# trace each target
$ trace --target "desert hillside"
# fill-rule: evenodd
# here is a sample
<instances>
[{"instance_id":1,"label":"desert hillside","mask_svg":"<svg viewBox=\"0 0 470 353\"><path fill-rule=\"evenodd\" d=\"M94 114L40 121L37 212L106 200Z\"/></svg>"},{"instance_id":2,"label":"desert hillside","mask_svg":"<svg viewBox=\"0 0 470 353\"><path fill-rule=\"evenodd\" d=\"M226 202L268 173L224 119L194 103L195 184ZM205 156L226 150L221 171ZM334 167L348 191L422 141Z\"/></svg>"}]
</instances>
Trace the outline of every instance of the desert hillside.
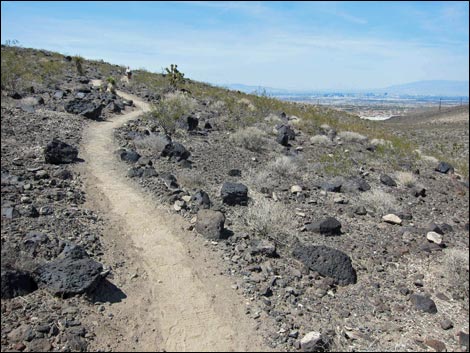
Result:
<instances>
[{"instance_id":1,"label":"desert hillside","mask_svg":"<svg viewBox=\"0 0 470 353\"><path fill-rule=\"evenodd\" d=\"M189 79L175 67L169 67L166 76L137 69L129 80L125 75L125 67L42 50L1 46L1 191L2 195L1 260L1 351L446 351L468 351L469 309L469 252L468 106L375 122L326 107L280 101L268 96L257 96L216 87Z\"/></svg>"}]
</instances>

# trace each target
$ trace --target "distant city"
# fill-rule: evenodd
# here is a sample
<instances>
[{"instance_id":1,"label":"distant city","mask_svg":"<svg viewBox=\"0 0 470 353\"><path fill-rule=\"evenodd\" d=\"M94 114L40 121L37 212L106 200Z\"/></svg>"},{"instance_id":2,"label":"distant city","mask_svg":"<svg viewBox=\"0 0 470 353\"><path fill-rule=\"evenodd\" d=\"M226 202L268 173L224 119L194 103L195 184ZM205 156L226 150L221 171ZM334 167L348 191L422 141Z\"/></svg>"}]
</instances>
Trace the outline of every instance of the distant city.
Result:
<instances>
[{"instance_id":1,"label":"distant city","mask_svg":"<svg viewBox=\"0 0 470 353\"><path fill-rule=\"evenodd\" d=\"M412 111L423 110L441 109L447 107L469 104L469 81L420 81L412 83L387 87L382 89L351 91L353 90L334 90L290 91L289 90L258 86L251 86L239 84L224 85L224 87L235 90L278 98L282 100L330 106L359 115L361 118L373 120L384 120L394 116L403 115Z\"/></svg>"}]
</instances>

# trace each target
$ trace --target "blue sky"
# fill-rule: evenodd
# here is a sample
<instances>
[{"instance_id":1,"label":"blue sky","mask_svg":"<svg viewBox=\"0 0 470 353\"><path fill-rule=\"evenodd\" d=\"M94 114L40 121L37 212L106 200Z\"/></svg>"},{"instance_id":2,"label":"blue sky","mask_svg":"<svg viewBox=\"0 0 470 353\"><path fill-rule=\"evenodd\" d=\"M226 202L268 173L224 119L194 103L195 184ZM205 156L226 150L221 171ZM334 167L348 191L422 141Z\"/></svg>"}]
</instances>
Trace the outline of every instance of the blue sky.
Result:
<instances>
[{"instance_id":1,"label":"blue sky","mask_svg":"<svg viewBox=\"0 0 470 353\"><path fill-rule=\"evenodd\" d=\"M294 89L368 89L421 80L469 80L469 2L207 2L203 1L159 2L35 2L1 1L1 41L17 39L22 46L47 49L71 55L79 54L89 59L97 59L158 72L174 62L189 78L212 83L237 83Z\"/></svg>"}]
</instances>

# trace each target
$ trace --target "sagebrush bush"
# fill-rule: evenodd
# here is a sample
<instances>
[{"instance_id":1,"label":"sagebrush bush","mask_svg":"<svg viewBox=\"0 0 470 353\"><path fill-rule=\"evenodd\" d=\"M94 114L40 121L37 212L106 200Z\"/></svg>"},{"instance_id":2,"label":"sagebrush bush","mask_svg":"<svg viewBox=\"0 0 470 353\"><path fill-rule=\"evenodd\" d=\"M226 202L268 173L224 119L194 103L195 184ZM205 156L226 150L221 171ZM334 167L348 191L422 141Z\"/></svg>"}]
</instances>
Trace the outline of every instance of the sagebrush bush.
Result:
<instances>
[{"instance_id":1,"label":"sagebrush bush","mask_svg":"<svg viewBox=\"0 0 470 353\"><path fill-rule=\"evenodd\" d=\"M332 141L328 136L324 135L315 135L310 138L310 142L315 145L331 145L332 143Z\"/></svg>"},{"instance_id":2,"label":"sagebrush bush","mask_svg":"<svg viewBox=\"0 0 470 353\"><path fill-rule=\"evenodd\" d=\"M360 198L363 204L366 208L369 207L374 209L377 211L384 213L397 208L398 204L394 196L379 189L373 189L366 192L361 193Z\"/></svg>"},{"instance_id":3,"label":"sagebrush bush","mask_svg":"<svg viewBox=\"0 0 470 353\"><path fill-rule=\"evenodd\" d=\"M302 158L300 157L284 156L280 156L266 166L266 169L274 175L286 178L294 178L300 176L300 166Z\"/></svg>"},{"instance_id":4,"label":"sagebrush bush","mask_svg":"<svg viewBox=\"0 0 470 353\"><path fill-rule=\"evenodd\" d=\"M249 207L246 217L246 221L249 227L255 231L259 235L264 237L269 235L276 239L279 234L290 234L294 229L292 222L293 216L288 208L284 205L262 196L259 196L254 198L254 202Z\"/></svg>"},{"instance_id":5,"label":"sagebrush bush","mask_svg":"<svg viewBox=\"0 0 470 353\"><path fill-rule=\"evenodd\" d=\"M467 251L460 249L444 249L444 255L442 271L442 275L446 280L448 288L451 290L452 294L463 299L466 304L465 304L468 311L469 293L469 263L468 248Z\"/></svg>"},{"instance_id":6,"label":"sagebrush bush","mask_svg":"<svg viewBox=\"0 0 470 353\"><path fill-rule=\"evenodd\" d=\"M381 146L389 148L392 148L393 146L392 142L387 140L374 138L370 141L371 145L376 146Z\"/></svg>"},{"instance_id":7,"label":"sagebrush bush","mask_svg":"<svg viewBox=\"0 0 470 353\"><path fill-rule=\"evenodd\" d=\"M367 137L359 133L351 131L342 131L338 133L338 137L347 142L365 142L367 139Z\"/></svg>"},{"instance_id":8,"label":"sagebrush bush","mask_svg":"<svg viewBox=\"0 0 470 353\"><path fill-rule=\"evenodd\" d=\"M255 127L249 127L241 129L230 135L230 140L237 145L244 148L254 152L258 152L262 151L264 145L266 133L263 131Z\"/></svg>"},{"instance_id":9,"label":"sagebrush bush","mask_svg":"<svg viewBox=\"0 0 470 353\"><path fill-rule=\"evenodd\" d=\"M246 183L250 190L252 189L260 192L264 188L271 188L275 185L276 181L273 176L268 170L264 169L259 171L249 170L246 175Z\"/></svg>"},{"instance_id":10,"label":"sagebrush bush","mask_svg":"<svg viewBox=\"0 0 470 353\"><path fill-rule=\"evenodd\" d=\"M409 172L404 172L400 171L395 173L395 177L398 182L398 184L402 186L409 187L409 188L415 186L417 181L416 177L413 173Z\"/></svg>"}]
</instances>

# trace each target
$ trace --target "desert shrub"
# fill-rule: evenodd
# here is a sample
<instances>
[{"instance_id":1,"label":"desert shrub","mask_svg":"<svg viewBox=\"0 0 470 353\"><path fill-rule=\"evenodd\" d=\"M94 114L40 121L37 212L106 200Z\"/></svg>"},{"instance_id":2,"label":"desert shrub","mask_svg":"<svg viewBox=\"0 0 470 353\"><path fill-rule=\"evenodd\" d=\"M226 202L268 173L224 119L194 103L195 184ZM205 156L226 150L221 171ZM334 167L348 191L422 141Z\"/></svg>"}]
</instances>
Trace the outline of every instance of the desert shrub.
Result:
<instances>
[{"instance_id":1,"label":"desert shrub","mask_svg":"<svg viewBox=\"0 0 470 353\"><path fill-rule=\"evenodd\" d=\"M73 60L75 64L77 71L79 75L83 75L84 74L83 65L84 60L81 56L77 55L73 57Z\"/></svg>"},{"instance_id":2,"label":"desert shrub","mask_svg":"<svg viewBox=\"0 0 470 353\"><path fill-rule=\"evenodd\" d=\"M272 114L270 114L264 118L264 121L268 123L275 124L281 124L283 122L281 118L276 114L270 113Z\"/></svg>"},{"instance_id":3,"label":"desert shrub","mask_svg":"<svg viewBox=\"0 0 470 353\"><path fill-rule=\"evenodd\" d=\"M205 178L201 173L194 170L189 171L187 170L183 170L177 174L177 179L178 181L184 188L196 190L197 189L204 189L205 187Z\"/></svg>"},{"instance_id":4,"label":"desert shrub","mask_svg":"<svg viewBox=\"0 0 470 353\"><path fill-rule=\"evenodd\" d=\"M310 142L313 144L318 145L331 145L332 143L332 142L328 136L324 135L315 135L310 138Z\"/></svg>"},{"instance_id":5,"label":"desert shrub","mask_svg":"<svg viewBox=\"0 0 470 353\"><path fill-rule=\"evenodd\" d=\"M269 236L276 238L281 234L289 234L292 230L292 215L288 208L284 205L263 197L259 196L254 198L254 203L250 205L246 215L246 221L249 227L262 237Z\"/></svg>"},{"instance_id":6,"label":"desert shrub","mask_svg":"<svg viewBox=\"0 0 470 353\"><path fill-rule=\"evenodd\" d=\"M468 250L456 249L444 249L444 255L442 271L442 276L447 280L447 284L453 295L464 300L466 304L466 308L468 311L469 291L469 261Z\"/></svg>"},{"instance_id":7,"label":"desert shrub","mask_svg":"<svg viewBox=\"0 0 470 353\"><path fill-rule=\"evenodd\" d=\"M234 133L230 136L230 140L237 145L244 148L254 152L258 152L262 151L264 143L266 133L263 131L255 127L249 127L240 129Z\"/></svg>"},{"instance_id":8,"label":"desert shrub","mask_svg":"<svg viewBox=\"0 0 470 353\"><path fill-rule=\"evenodd\" d=\"M400 171L395 173L396 180L398 181L399 185L407 187L412 187L416 185L416 177L413 173L409 172L406 172Z\"/></svg>"},{"instance_id":9,"label":"desert shrub","mask_svg":"<svg viewBox=\"0 0 470 353\"><path fill-rule=\"evenodd\" d=\"M282 177L287 178L292 178L299 177L300 169L301 157L281 156L266 165L266 169L273 175Z\"/></svg>"},{"instance_id":10,"label":"desert shrub","mask_svg":"<svg viewBox=\"0 0 470 353\"><path fill-rule=\"evenodd\" d=\"M164 129L166 133L170 134L174 132L176 127L176 121L183 116L191 113L197 107L197 101L186 94L181 92L176 92L165 95L165 97L156 104L151 106L151 111L145 117L151 119L156 119L159 125Z\"/></svg>"},{"instance_id":11,"label":"desert shrub","mask_svg":"<svg viewBox=\"0 0 470 353\"><path fill-rule=\"evenodd\" d=\"M167 140L164 136L155 134L150 134L152 135L142 137L134 140L134 144L136 148L143 152L148 152L151 154L160 154L163 150L167 144Z\"/></svg>"},{"instance_id":12,"label":"desert shrub","mask_svg":"<svg viewBox=\"0 0 470 353\"><path fill-rule=\"evenodd\" d=\"M26 84L32 80L34 76L30 70L28 70L28 67L19 53L15 52L13 48L2 48L1 59L1 88L9 90L17 90L23 88Z\"/></svg>"},{"instance_id":13,"label":"desert shrub","mask_svg":"<svg viewBox=\"0 0 470 353\"><path fill-rule=\"evenodd\" d=\"M238 100L238 103L242 105L245 109L247 109L251 111L255 111L256 109L256 108L249 99L245 98L242 98Z\"/></svg>"},{"instance_id":14,"label":"desert shrub","mask_svg":"<svg viewBox=\"0 0 470 353\"><path fill-rule=\"evenodd\" d=\"M359 133L351 131L342 131L338 133L338 136L343 140L347 142L365 142L367 139L367 137Z\"/></svg>"},{"instance_id":15,"label":"desert shrub","mask_svg":"<svg viewBox=\"0 0 470 353\"><path fill-rule=\"evenodd\" d=\"M261 171L250 170L246 173L246 177L245 181L250 190L256 190L259 192L264 188L271 188L275 186L276 180L270 172L265 169L259 170Z\"/></svg>"},{"instance_id":16,"label":"desert shrub","mask_svg":"<svg viewBox=\"0 0 470 353\"><path fill-rule=\"evenodd\" d=\"M386 140L379 138L380 139L375 138L370 141L371 145L376 146L381 146L391 148L393 147L393 145L391 141Z\"/></svg>"},{"instance_id":17,"label":"desert shrub","mask_svg":"<svg viewBox=\"0 0 470 353\"><path fill-rule=\"evenodd\" d=\"M374 189L360 194L360 199L365 207L370 207L380 212L384 213L397 208L397 202L394 196L379 189Z\"/></svg>"},{"instance_id":18,"label":"desert shrub","mask_svg":"<svg viewBox=\"0 0 470 353\"><path fill-rule=\"evenodd\" d=\"M320 171L327 175L332 176L349 176L355 173L355 163L351 157L346 151L336 150L331 153L326 153L320 156L318 160L319 163L317 171Z\"/></svg>"}]
</instances>

